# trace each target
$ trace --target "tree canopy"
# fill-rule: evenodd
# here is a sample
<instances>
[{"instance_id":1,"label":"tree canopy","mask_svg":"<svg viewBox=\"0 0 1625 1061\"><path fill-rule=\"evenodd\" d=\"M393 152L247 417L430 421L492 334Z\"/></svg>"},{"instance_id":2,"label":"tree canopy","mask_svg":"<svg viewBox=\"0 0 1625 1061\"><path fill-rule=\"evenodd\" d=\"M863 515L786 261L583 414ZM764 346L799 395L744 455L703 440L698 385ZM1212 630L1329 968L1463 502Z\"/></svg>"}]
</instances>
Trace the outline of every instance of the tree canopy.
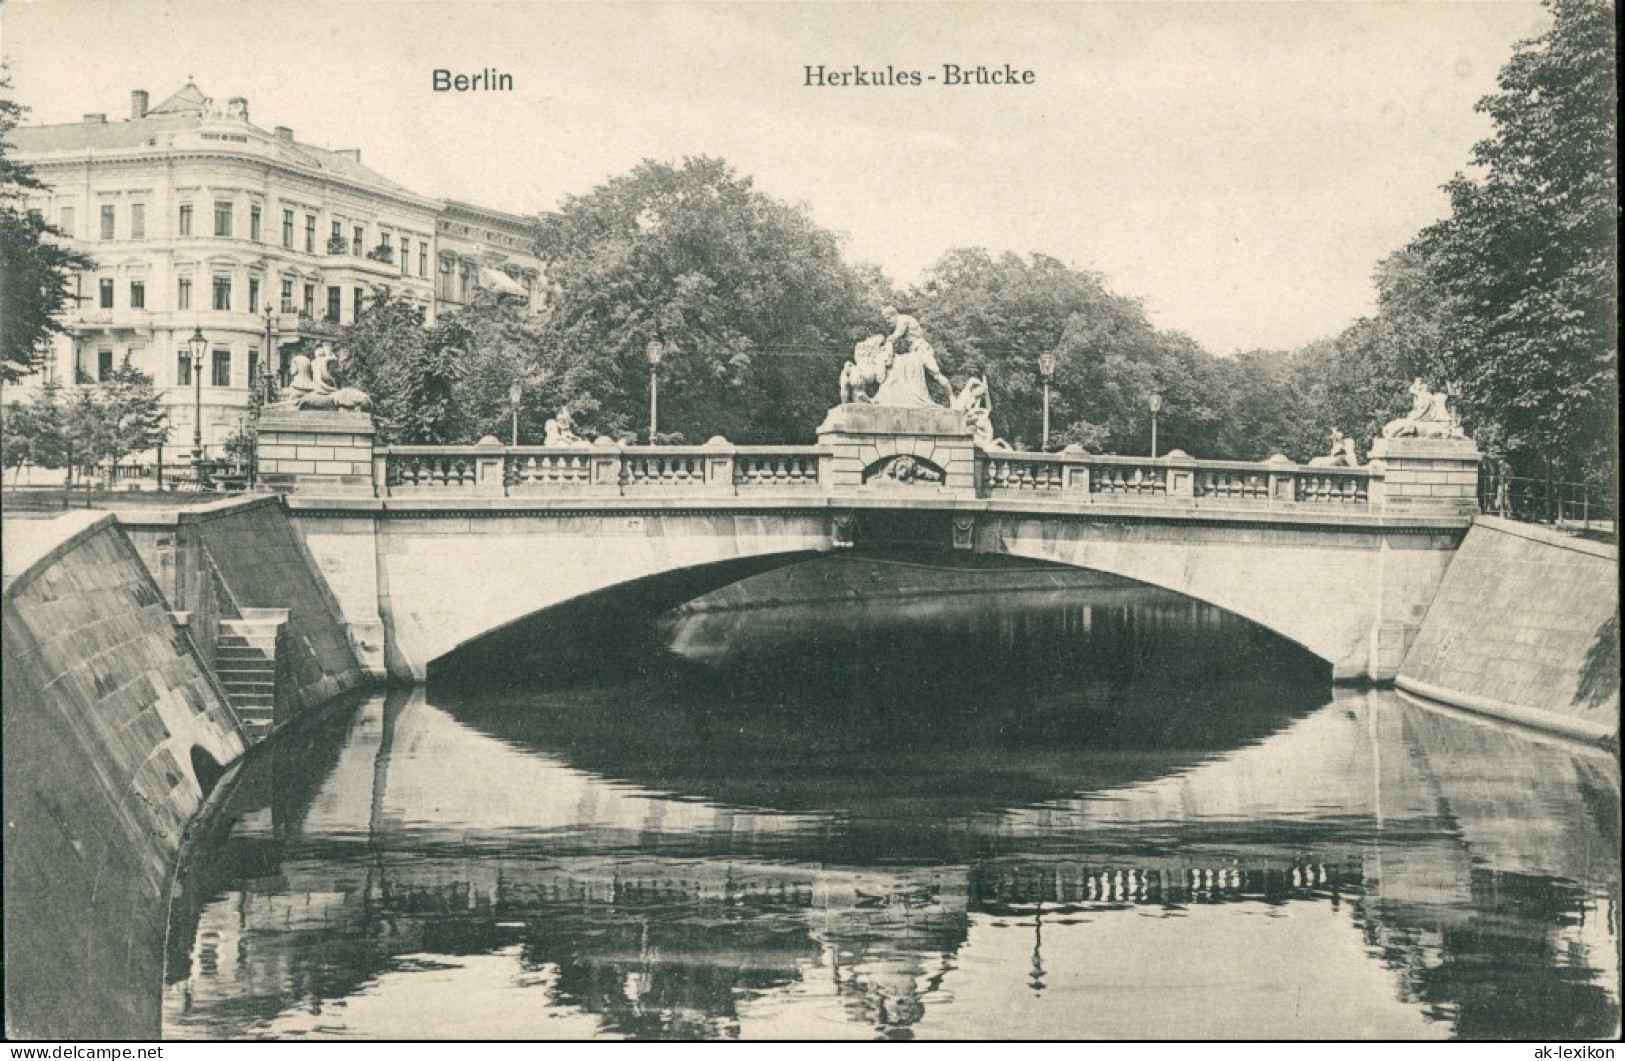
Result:
<instances>
[{"instance_id":1,"label":"tree canopy","mask_svg":"<svg viewBox=\"0 0 1625 1061\"><path fill-rule=\"evenodd\" d=\"M880 328L880 309L887 295L877 273L858 271L843 262L837 237L813 224L805 210L770 198L718 159L701 157L673 164L649 161L583 196L568 198L556 214L543 219L538 251L548 263L551 285L548 330L559 348L592 352L592 364L582 366L578 384L605 410L597 429L612 431L639 425L635 411L647 402L649 370L644 351L651 340L662 343L661 427L696 442L719 433L736 442L786 441L786 434L809 438L824 409L835 402L835 381L853 343Z\"/></svg>"},{"instance_id":2,"label":"tree canopy","mask_svg":"<svg viewBox=\"0 0 1625 1061\"><path fill-rule=\"evenodd\" d=\"M8 138L26 110L0 94L0 382L11 383L38 370L50 336L64 331L61 313L73 304L72 281L78 271L93 268L94 262L59 242L62 234L39 215L26 209L25 195L43 187L29 168L12 159ZM9 79L0 78L0 93L10 90Z\"/></svg>"}]
</instances>

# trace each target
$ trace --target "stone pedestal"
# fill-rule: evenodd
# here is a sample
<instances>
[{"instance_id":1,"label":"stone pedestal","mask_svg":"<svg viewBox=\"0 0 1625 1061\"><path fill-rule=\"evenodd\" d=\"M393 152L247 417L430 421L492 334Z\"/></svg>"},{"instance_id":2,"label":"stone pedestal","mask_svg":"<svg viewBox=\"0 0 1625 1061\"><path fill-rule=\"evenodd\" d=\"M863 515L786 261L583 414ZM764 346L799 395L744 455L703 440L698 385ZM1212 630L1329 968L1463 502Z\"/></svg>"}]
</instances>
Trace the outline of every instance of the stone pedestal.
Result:
<instances>
[{"instance_id":1,"label":"stone pedestal","mask_svg":"<svg viewBox=\"0 0 1625 1061\"><path fill-rule=\"evenodd\" d=\"M1370 452L1371 471L1381 473L1381 500L1373 496L1371 505L1395 514L1412 513L1434 515L1444 513L1467 515L1477 514L1480 453L1474 442L1467 439L1385 438L1374 441Z\"/></svg>"},{"instance_id":2,"label":"stone pedestal","mask_svg":"<svg viewBox=\"0 0 1625 1061\"><path fill-rule=\"evenodd\" d=\"M356 411L282 409L272 408L262 411L259 426L257 452L259 482L275 492L373 496L373 444L375 429L370 414Z\"/></svg>"},{"instance_id":3,"label":"stone pedestal","mask_svg":"<svg viewBox=\"0 0 1625 1061\"><path fill-rule=\"evenodd\" d=\"M834 451L828 485L838 490L854 489L937 495L945 493L973 497L977 486L974 438L962 412L937 407L907 408L845 403L832 409L818 429L818 442Z\"/></svg>"}]
</instances>

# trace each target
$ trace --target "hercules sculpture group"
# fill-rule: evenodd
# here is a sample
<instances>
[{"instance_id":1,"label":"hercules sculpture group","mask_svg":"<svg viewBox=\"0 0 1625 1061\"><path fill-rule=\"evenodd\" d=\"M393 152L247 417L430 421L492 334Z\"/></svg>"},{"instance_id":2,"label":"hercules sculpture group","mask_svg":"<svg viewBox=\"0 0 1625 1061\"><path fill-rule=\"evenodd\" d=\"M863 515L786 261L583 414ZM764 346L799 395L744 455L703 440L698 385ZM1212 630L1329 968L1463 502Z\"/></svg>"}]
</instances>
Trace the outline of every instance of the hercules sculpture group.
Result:
<instances>
[{"instance_id":1,"label":"hercules sculpture group","mask_svg":"<svg viewBox=\"0 0 1625 1061\"><path fill-rule=\"evenodd\" d=\"M991 403L984 371L979 364L971 366L970 377L957 395L938 365L933 346L927 341L918 320L887 305L883 312L891 334L870 336L855 346L852 358L843 368L839 382L841 403L910 408L943 408L931 395L928 384L933 381L947 394L949 408L963 413L977 443L985 447L1007 448L1001 440L995 439L991 423Z\"/></svg>"}]
</instances>

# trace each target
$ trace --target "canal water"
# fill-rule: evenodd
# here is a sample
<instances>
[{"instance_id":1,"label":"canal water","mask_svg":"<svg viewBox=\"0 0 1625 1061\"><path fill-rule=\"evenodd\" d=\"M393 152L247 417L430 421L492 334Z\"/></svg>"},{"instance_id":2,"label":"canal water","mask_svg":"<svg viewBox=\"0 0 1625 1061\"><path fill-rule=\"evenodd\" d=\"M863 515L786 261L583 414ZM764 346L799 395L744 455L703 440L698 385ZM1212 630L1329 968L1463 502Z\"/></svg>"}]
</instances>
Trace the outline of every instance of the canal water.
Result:
<instances>
[{"instance_id":1,"label":"canal water","mask_svg":"<svg viewBox=\"0 0 1625 1061\"><path fill-rule=\"evenodd\" d=\"M1568 1039L1613 1035L1620 1017L1619 773L1614 756L1409 702L1395 692L1333 688L1323 665L1242 620L1152 589L1098 589L703 613L596 640L599 656L563 673L465 678L351 704L265 750L232 791L215 834L186 868L172 920L164 1031L171 1038L1265 1038Z\"/></svg>"}]
</instances>

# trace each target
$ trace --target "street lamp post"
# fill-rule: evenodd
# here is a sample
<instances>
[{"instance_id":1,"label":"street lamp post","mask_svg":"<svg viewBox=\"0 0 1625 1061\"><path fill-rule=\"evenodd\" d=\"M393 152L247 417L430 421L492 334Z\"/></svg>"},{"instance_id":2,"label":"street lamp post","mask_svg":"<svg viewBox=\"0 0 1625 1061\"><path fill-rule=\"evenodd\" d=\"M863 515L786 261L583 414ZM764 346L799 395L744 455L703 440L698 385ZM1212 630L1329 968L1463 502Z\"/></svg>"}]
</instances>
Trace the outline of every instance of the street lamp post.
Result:
<instances>
[{"instance_id":1,"label":"street lamp post","mask_svg":"<svg viewBox=\"0 0 1625 1061\"><path fill-rule=\"evenodd\" d=\"M519 446L519 432L518 423L520 404L522 397L522 386L519 381L515 381L510 386L508 393L512 415L512 422L511 445L515 447Z\"/></svg>"},{"instance_id":2,"label":"street lamp post","mask_svg":"<svg viewBox=\"0 0 1625 1061\"><path fill-rule=\"evenodd\" d=\"M193 467L196 483L201 488L202 482L203 446L201 424L201 374L208 341L201 332L200 327L194 327L194 333L187 341L191 362L195 393L194 410Z\"/></svg>"},{"instance_id":3,"label":"street lamp post","mask_svg":"<svg viewBox=\"0 0 1625 1061\"><path fill-rule=\"evenodd\" d=\"M654 445L656 441L658 416L658 382L657 371L665 351L660 339L651 339L647 344L645 350L650 369L650 397L649 444Z\"/></svg>"},{"instance_id":4,"label":"street lamp post","mask_svg":"<svg viewBox=\"0 0 1625 1061\"><path fill-rule=\"evenodd\" d=\"M1043 384L1042 439L1041 450L1045 451L1049 450L1050 432L1051 382L1057 367L1057 359L1055 355L1047 352L1038 357L1038 365Z\"/></svg>"},{"instance_id":5,"label":"street lamp post","mask_svg":"<svg viewBox=\"0 0 1625 1061\"><path fill-rule=\"evenodd\" d=\"M1158 416L1163 404L1163 400L1160 394L1153 393L1148 400L1148 404L1151 415L1151 457L1155 458L1157 454L1157 444Z\"/></svg>"}]
</instances>

